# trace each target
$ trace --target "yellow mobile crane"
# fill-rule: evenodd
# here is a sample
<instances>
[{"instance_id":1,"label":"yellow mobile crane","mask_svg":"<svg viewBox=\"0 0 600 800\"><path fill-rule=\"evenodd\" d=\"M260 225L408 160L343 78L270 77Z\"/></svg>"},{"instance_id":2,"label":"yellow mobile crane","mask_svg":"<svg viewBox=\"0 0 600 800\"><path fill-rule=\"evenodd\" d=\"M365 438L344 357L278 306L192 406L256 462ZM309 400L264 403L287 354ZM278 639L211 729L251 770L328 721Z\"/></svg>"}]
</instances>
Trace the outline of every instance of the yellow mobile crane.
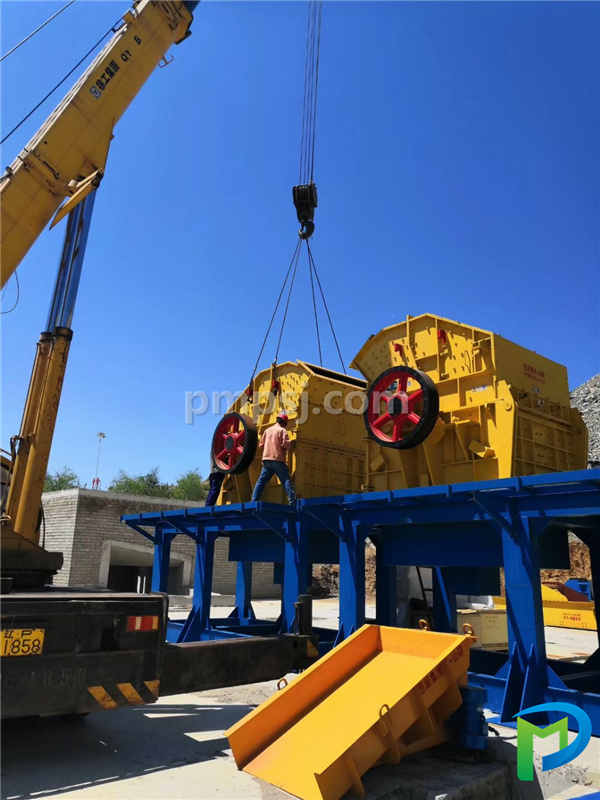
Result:
<instances>
[{"instance_id":1,"label":"yellow mobile crane","mask_svg":"<svg viewBox=\"0 0 600 800\"><path fill-rule=\"evenodd\" d=\"M180 43L189 36L195 2L157 2L142 0L125 14L120 28L0 179L1 243L1 282L3 287L51 219L51 227L69 214L61 261L47 323L39 341L20 433L12 440L8 491L2 515L2 576L18 588L42 583L62 565L62 555L49 553L39 547L39 510L72 333L71 324L95 195L104 172L114 127L171 45Z\"/></svg>"},{"instance_id":2,"label":"yellow mobile crane","mask_svg":"<svg viewBox=\"0 0 600 800\"><path fill-rule=\"evenodd\" d=\"M0 653L2 657L2 717L78 713L155 701L159 695L275 678L301 663L313 649L308 637L200 643L196 645L165 645L168 596L56 591L48 585L62 564L62 554L47 552L39 543L41 499L72 335L71 325L95 196L103 176L114 127L169 48L188 38L197 1L139 0L124 16L114 35L0 179L1 241L1 285L5 284L49 222L53 226L67 216L65 238L48 319L39 340L19 434L11 439L10 459L3 459L2 535L2 599ZM241 646L249 650L243 674L230 666L241 662L230 654Z\"/></svg>"}]
</instances>

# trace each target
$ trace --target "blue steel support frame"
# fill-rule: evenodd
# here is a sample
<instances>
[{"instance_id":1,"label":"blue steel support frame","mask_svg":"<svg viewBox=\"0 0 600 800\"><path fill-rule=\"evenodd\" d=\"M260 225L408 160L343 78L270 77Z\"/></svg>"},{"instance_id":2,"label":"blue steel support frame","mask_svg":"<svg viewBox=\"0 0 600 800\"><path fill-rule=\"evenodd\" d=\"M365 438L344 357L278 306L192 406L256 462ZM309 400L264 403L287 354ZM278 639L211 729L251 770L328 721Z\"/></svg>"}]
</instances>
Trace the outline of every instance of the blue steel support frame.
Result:
<instances>
[{"instance_id":1,"label":"blue steel support frame","mask_svg":"<svg viewBox=\"0 0 600 800\"><path fill-rule=\"evenodd\" d=\"M218 535L218 529L197 525L195 538L196 550L195 577L193 591L192 609L177 639L177 643L201 640L203 632L210 627L210 616L215 542Z\"/></svg>"},{"instance_id":2,"label":"blue steel support frame","mask_svg":"<svg viewBox=\"0 0 600 800\"><path fill-rule=\"evenodd\" d=\"M445 578L445 571L443 567L434 567L432 573L433 603L433 624L434 630L449 632L456 632L456 616L457 610L456 595L449 592Z\"/></svg>"},{"instance_id":3,"label":"blue steel support frame","mask_svg":"<svg viewBox=\"0 0 600 800\"><path fill-rule=\"evenodd\" d=\"M365 622L365 534L361 525L350 521L347 516L342 514L340 518L340 528L343 533L339 543L340 551L340 587L339 594L340 616L339 627L335 645L360 628Z\"/></svg>"},{"instance_id":4,"label":"blue steel support frame","mask_svg":"<svg viewBox=\"0 0 600 800\"><path fill-rule=\"evenodd\" d=\"M367 536L372 530L382 543L383 559L386 564L430 566L434 568L436 628L451 631L455 626L453 592L472 593L458 589L457 571L444 569L462 567L468 572L484 568L505 566L510 646L509 654L472 651L472 683L488 690L490 708L506 723L521 709L535 703L558 701L580 704L591 716L595 735L600 734L600 648L582 666L546 660L539 568L557 564L542 563L540 542L550 525L561 529L565 544L569 524L578 524L582 532L576 531L591 548L597 585L600 549L600 470L455 485L303 501L312 513L337 510L347 518L346 525L362 525ZM356 570L351 560L340 557L340 598L345 584L356 586ZM357 602L341 605L340 631L351 630ZM444 573L452 571L452 592L447 589Z\"/></svg>"},{"instance_id":5,"label":"blue steel support frame","mask_svg":"<svg viewBox=\"0 0 600 800\"><path fill-rule=\"evenodd\" d=\"M175 534L169 532L165 532L162 526L157 527L154 539L155 545L153 570L151 588L153 592L168 592L168 586L171 544Z\"/></svg>"},{"instance_id":6,"label":"blue steel support frame","mask_svg":"<svg viewBox=\"0 0 600 800\"><path fill-rule=\"evenodd\" d=\"M298 515L289 518L286 522L286 531L284 573L282 592L283 596L280 633L293 633L295 625L295 605L300 594L306 594L308 579L308 532L305 521Z\"/></svg>"},{"instance_id":7,"label":"blue steel support frame","mask_svg":"<svg viewBox=\"0 0 600 800\"><path fill-rule=\"evenodd\" d=\"M252 574L252 561L238 561L236 568L236 582L235 609L231 612L230 617L239 619L241 624L247 624L256 618L251 602Z\"/></svg>"},{"instance_id":8,"label":"blue steel support frame","mask_svg":"<svg viewBox=\"0 0 600 800\"><path fill-rule=\"evenodd\" d=\"M379 537L375 535L371 537L376 549L376 624L387 626L397 626L397 569L395 565L387 565L384 560L382 543Z\"/></svg>"},{"instance_id":9,"label":"blue steel support frame","mask_svg":"<svg viewBox=\"0 0 600 800\"><path fill-rule=\"evenodd\" d=\"M502 529L502 544L505 575L509 642L512 646L510 657L505 669L507 683L501 715L506 719L512 707L527 707L543 702L539 689L548 683L540 575L541 565L538 543L542 530L538 520L523 519L511 509L511 524Z\"/></svg>"},{"instance_id":10,"label":"blue steel support frame","mask_svg":"<svg viewBox=\"0 0 600 800\"><path fill-rule=\"evenodd\" d=\"M576 531L581 540L589 547L592 579L592 591L596 602L600 602L600 519L598 522L598 532L595 536L589 532ZM597 628L599 646L598 655L600 652L600 624ZM598 661L598 666L600 669L600 654ZM596 616L598 619L598 612Z\"/></svg>"},{"instance_id":11,"label":"blue steel support frame","mask_svg":"<svg viewBox=\"0 0 600 800\"><path fill-rule=\"evenodd\" d=\"M478 571L505 568L509 643L509 654L472 650L470 682L487 690L489 707L506 723L524 707L539 703L557 701L576 703L590 714L595 736L600 734L600 648L582 665L546 659L539 569L550 566L566 552L568 530L573 529L590 548L595 597L600 596L600 469L485 482L303 500L295 508L260 503L130 516L122 520L155 543L156 585L165 586L170 539L178 533L188 534L197 541L198 553L193 611L180 641L294 631L296 598L307 590L309 564L323 562L325 547L319 553L319 541L333 534L339 545L340 581L340 623L336 641L341 641L364 623L365 603L364 544L368 535L377 546L377 620L382 624L395 616L395 567L400 566L429 566L434 568L436 628L450 631L454 626L454 594L467 585ZM236 536L235 557L238 561L237 616L228 620L210 620L210 586L215 539L222 535ZM279 626L256 621L251 613L249 562L283 562L282 614ZM143 528L154 528L154 537Z\"/></svg>"}]
</instances>

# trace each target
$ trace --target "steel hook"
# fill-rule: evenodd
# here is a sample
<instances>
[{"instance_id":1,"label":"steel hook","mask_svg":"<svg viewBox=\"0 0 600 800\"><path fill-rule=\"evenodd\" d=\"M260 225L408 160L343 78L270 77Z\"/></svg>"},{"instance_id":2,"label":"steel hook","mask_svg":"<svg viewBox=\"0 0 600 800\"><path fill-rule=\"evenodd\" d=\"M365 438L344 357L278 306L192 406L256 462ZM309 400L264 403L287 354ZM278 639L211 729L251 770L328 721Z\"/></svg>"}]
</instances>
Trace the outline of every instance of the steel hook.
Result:
<instances>
[{"instance_id":1,"label":"steel hook","mask_svg":"<svg viewBox=\"0 0 600 800\"><path fill-rule=\"evenodd\" d=\"M315 226L313 221L309 220L306 220L301 223L301 227L299 230L299 235L300 239L305 240L310 238L314 232Z\"/></svg>"}]
</instances>

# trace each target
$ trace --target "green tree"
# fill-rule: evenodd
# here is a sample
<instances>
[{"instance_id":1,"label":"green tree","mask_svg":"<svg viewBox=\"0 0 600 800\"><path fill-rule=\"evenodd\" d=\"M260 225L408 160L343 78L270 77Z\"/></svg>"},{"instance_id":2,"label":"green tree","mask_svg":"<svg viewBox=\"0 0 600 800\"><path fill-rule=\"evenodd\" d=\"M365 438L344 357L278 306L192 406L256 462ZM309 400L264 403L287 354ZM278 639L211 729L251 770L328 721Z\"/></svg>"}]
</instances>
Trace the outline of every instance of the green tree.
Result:
<instances>
[{"instance_id":1,"label":"green tree","mask_svg":"<svg viewBox=\"0 0 600 800\"><path fill-rule=\"evenodd\" d=\"M172 497L175 499L195 501L201 501L206 499L208 490L206 481L203 480L201 475L197 469L191 469L179 476L172 490Z\"/></svg>"},{"instance_id":2,"label":"green tree","mask_svg":"<svg viewBox=\"0 0 600 800\"><path fill-rule=\"evenodd\" d=\"M80 487L80 482L76 473L68 467L66 466L61 469L53 473L47 472L44 485L44 491L47 492L76 488Z\"/></svg>"},{"instance_id":3,"label":"green tree","mask_svg":"<svg viewBox=\"0 0 600 800\"><path fill-rule=\"evenodd\" d=\"M141 495L145 495L169 498L172 497L172 487L168 484L163 484L160 480L158 467L154 467L148 473L140 475L133 476L122 470L119 471L108 487L109 491Z\"/></svg>"}]
</instances>

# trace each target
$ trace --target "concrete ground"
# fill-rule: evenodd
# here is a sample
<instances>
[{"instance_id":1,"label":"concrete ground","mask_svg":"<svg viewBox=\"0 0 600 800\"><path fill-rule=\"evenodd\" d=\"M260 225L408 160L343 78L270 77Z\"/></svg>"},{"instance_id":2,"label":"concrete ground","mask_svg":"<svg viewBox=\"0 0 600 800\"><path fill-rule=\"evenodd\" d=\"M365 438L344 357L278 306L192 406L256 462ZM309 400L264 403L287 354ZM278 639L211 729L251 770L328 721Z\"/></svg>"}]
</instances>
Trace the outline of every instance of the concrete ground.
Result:
<instances>
[{"instance_id":1,"label":"concrete ground","mask_svg":"<svg viewBox=\"0 0 600 800\"><path fill-rule=\"evenodd\" d=\"M155 705L107 712L74 721L54 720L16 720L5 723L2 730L2 799L23 800L58 796L80 800L226 800L238 798L282 800L291 796L236 769L223 731L276 691L275 682L164 698ZM398 765L377 767L363 778L368 800L543 800L571 800L600 790L600 740L595 740L575 762L525 785L516 778L516 730L494 725L498 735L490 736L491 754L484 763L469 759L449 746L415 756ZM583 658L595 648L596 633L547 628L548 652ZM329 599L315 602L315 624L334 627L338 601ZM259 617L276 616L279 604L266 601L254 604ZM553 737L536 743L536 759L553 749Z\"/></svg>"}]
</instances>

